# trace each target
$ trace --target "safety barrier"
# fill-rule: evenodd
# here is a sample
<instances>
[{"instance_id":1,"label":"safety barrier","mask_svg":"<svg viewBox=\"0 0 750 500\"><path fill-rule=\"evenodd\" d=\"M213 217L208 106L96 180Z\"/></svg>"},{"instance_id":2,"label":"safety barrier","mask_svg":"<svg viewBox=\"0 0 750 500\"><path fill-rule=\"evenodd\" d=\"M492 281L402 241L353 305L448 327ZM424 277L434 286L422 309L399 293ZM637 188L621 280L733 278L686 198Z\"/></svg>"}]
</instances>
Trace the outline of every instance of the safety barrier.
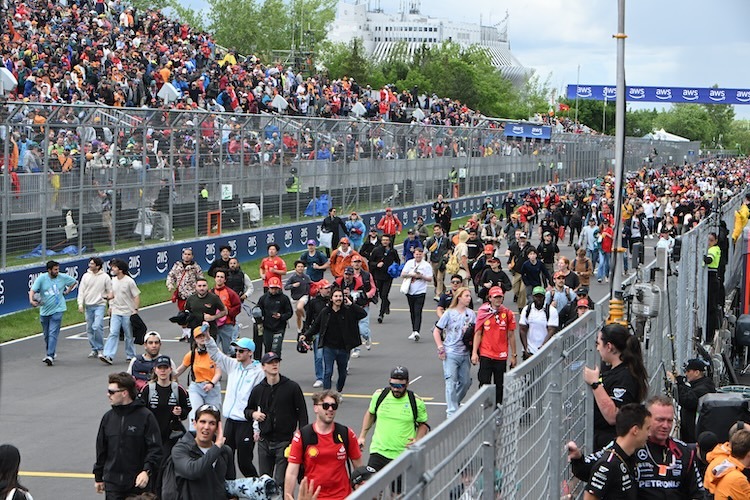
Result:
<instances>
[{"instance_id":1,"label":"safety barrier","mask_svg":"<svg viewBox=\"0 0 750 500\"><path fill-rule=\"evenodd\" d=\"M491 412L495 388L484 387L450 420L444 422L418 446L406 452L359 490L353 498L389 498L393 480L400 479L404 485L402 498L495 498L512 499L539 498L580 498L585 485L571 476L564 444L572 440L590 451L593 443L593 397L582 376L583 366L595 367L599 362L595 347L596 337L609 313L609 301L605 297L595 307L551 339L537 354L504 375L504 402L497 412ZM680 259L674 263L663 249L647 264L641 267L624 282L625 297L633 314L628 317L633 333L641 338L651 394L664 393L666 370L681 369L685 361L694 355L694 334L705 325L706 303L706 270L701 263L707 247L707 233L717 230L720 219L729 224L744 195L744 191L725 203L721 211L714 213L681 237ZM653 316L642 306L652 304L638 289L646 287L658 297L658 311ZM423 449L431 449L439 442L443 453L435 456L424 453ZM735 260L734 247L730 244L729 262ZM493 493L485 488L493 483ZM465 462L454 462L458 456Z\"/></svg>"},{"instance_id":2,"label":"safety barrier","mask_svg":"<svg viewBox=\"0 0 750 500\"><path fill-rule=\"evenodd\" d=\"M211 210L221 211L223 233L244 232L252 228L304 221L309 203L324 193L345 212L426 203L441 193L450 197L499 192L556 181L595 177L612 169L615 148L613 137L559 133L548 142L521 142L504 137L501 129L489 127L451 127L261 115L221 114L195 110L120 109L86 105L49 105L10 102L0 107L0 166L5 167L0 178L0 207L3 235L0 244L0 269L29 263L19 258L35 249L39 262L49 249L58 250L71 244L87 253L146 244L150 240L183 240L207 235L206 213ZM655 166L695 159L698 143L664 143L641 139L627 139L627 170L639 169L649 159ZM70 242L64 233L67 211L79 229L77 238ZM154 204L163 185L171 194L160 207Z\"/></svg>"}]
</instances>

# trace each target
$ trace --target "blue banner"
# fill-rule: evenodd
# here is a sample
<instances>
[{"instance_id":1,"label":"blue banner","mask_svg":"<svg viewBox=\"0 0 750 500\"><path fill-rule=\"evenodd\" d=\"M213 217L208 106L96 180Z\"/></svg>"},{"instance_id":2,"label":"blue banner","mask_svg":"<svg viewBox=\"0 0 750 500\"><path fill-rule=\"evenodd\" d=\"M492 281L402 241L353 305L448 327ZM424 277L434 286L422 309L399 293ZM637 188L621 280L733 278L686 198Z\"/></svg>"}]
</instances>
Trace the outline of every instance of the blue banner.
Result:
<instances>
[{"instance_id":1,"label":"blue banner","mask_svg":"<svg viewBox=\"0 0 750 500\"><path fill-rule=\"evenodd\" d=\"M551 127L547 126L542 126L530 124L512 123L505 123L504 136L509 137L550 140L551 138Z\"/></svg>"},{"instance_id":2,"label":"blue banner","mask_svg":"<svg viewBox=\"0 0 750 500\"><path fill-rule=\"evenodd\" d=\"M190 241L177 242L166 246L162 243L145 246L114 253L97 254L106 262L116 257L128 263L131 276L139 283L165 280L170 269L181 256L182 248L192 248L195 260L205 271L219 255L219 247L226 244L232 249L231 256L236 257L242 262L267 256L267 245L274 242L280 245L282 254L306 251L306 241L311 238L318 239L322 217L289 226L263 228L252 231ZM31 308L28 301L28 291L37 277L45 271L44 263L9 271L0 275L0 314L7 314ZM495 207L500 207L505 194L497 192L491 195L481 195L449 201L455 219L479 212L486 197L490 197ZM420 214L428 225L433 219L430 212L431 203L403 208L394 206L394 211L406 228L413 226ZM67 260L60 256L52 258L60 262L60 271L68 274L79 281L87 269L89 257ZM385 212L360 214L366 227L375 226ZM164 301L168 300L170 295L164 286ZM76 291L66 298L74 299ZM517 194L529 189L516 190Z\"/></svg>"},{"instance_id":3,"label":"blue banner","mask_svg":"<svg viewBox=\"0 0 750 500\"><path fill-rule=\"evenodd\" d=\"M750 104L750 89L732 89L684 87L660 87L626 86L626 100L630 102L694 103L705 104L726 104L737 105ZM616 86L588 85L567 85L567 98L571 100L577 99L614 101L617 96Z\"/></svg>"}]
</instances>

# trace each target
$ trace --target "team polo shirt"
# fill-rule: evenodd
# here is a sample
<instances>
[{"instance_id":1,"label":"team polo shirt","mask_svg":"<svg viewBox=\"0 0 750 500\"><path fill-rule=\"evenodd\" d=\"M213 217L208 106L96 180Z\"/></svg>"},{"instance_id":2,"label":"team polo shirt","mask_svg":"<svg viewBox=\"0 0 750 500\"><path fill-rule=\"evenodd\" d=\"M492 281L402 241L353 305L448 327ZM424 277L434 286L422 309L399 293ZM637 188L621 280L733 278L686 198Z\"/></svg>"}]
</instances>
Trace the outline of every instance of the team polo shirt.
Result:
<instances>
[{"instance_id":1,"label":"team polo shirt","mask_svg":"<svg viewBox=\"0 0 750 500\"><path fill-rule=\"evenodd\" d=\"M390 391L378 408L376 424L370 448L370 454L377 453L389 459L396 459L405 449L410 439L416 437L416 429L414 423L414 416L408 395L404 393L403 397L397 398ZM422 423L427 422L428 417L424 401L416 396L417 416L417 422ZM372 396L369 408L370 414L375 414L376 403L382 391L378 390Z\"/></svg>"},{"instance_id":2,"label":"team polo shirt","mask_svg":"<svg viewBox=\"0 0 750 500\"><path fill-rule=\"evenodd\" d=\"M613 401L616 407L619 408L628 403L637 403L638 386L636 381L629 371L626 365L623 363L616 367L604 372L601 377L602 385L607 393ZM600 443L605 443L616 438L615 426L607 423L602 414L597 404L594 404L594 428L595 440Z\"/></svg>"},{"instance_id":3,"label":"team polo shirt","mask_svg":"<svg viewBox=\"0 0 750 500\"><path fill-rule=\"evenodd\" d=\"M495 360L507 360L508 356L508 338L509 332L515 332L516 324L514 313L506 307L501 308L485 320L482 326L482 339L479 348L479 356Z\"/></svg>"},{"instance_id":4,"label":"team polo shirt","mask_svg":"<svg viewBox=\"0 0 750 500\"><path fill-rule=\"evenodd\" d=\"M192 369L195 381L202 382L212 381L216 371L216 364L210 357L207 351L201 352L196 350L193 362ZM191 353L189 352L184 356L182 364L183 366L190 367Z\"/></svg>"},{"instance_id":5,"label":"team polo shirt","mask_svg":"<svg viewBox=\"0 0 750 500\"><path fill-rule=\"evenodd\" d=\"M286 275L287 270L285 261L281 258L277 256L273 257L267 257L262 259L260 267L263 271L263 287L268 288L268 281L271 277L276 276L281 279L284 273ZM273 269L283 271L282 276L269 271Z\"/></svg>"},{"instance_id":6,"label":"team polo shirt","mask_svg":"<svg viewBox=\"0 0 750 500\"><path fill-rule=\"evenodd\" d=\"M320 486L321 488L318 500L338 500L346 498L351 492L350 481L346 464L347 458L354 460L361 458L361 453L356 435L352 429L348 427L348 447L341 443L335 442L333 438L333 430L327 434L321 434L316 431L317 421L312 426L318 438L318 443L307 445L304 451L303 447L300 432L296 430L291 444L288 463L293 464L304 464L305 476L309 480L313 480L316 487Z\"/></svg>"},{"instance_id":7,"label":"team polo shirt","mask_svg":"<svg viewBox=\"0 0 750 500\"><path fill-rule=\"evenodd\" d=\"M634 456L627 455L618 444L614 443L612 449L606 450L602 456L594 465L589 483L587 484L586 491L597 498L610 500L638 500L638 484L635 460Z\"/></svg>"}]
</instances>

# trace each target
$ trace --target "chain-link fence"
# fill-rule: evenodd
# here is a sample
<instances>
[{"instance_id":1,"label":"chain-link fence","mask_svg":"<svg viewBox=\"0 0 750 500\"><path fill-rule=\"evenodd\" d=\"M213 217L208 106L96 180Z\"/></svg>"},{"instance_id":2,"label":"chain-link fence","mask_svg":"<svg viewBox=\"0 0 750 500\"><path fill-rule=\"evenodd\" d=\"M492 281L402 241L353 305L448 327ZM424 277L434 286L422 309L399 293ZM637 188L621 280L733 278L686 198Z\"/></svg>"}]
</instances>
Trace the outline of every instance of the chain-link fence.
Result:
<instances>
[{"instance_id":1,"label":"chain-link fence","mask_svg":"<svg viewBox=\"0 0 750 500\"><path fill-rule=\"evenodd\" d=\"M496 498L511 499L534 498L581 498L585 485L573 477L568 468L565 444L571 440L591 451L593 440L593 396L582 375L583 366L594 367L599 361L594 342L609 313L609 300L605 297L595 307L545 344L539 353L504 375L504 401L498 414L485 419L494 394L484 388L461 408L460 412L429 435L425 443L440 443L443 454L432 457L417 450L407 452L357 494L356 498L387 498L391 482L398 478L407 486L403 498ZM723 207L681 237L681 246L676 263L663 250L624 282L627 318L633 333L641 338L645 364L649 377L649 393L664 393L666 371L680 370L687 359L694 356L694 336L705 327L707 269L701 264L707 245L707 233L718 230L719 221L730 222L743 197L743 193L725 203ZM734 247L730 244L729 262L733 262ZM464 426L467 419L475 424L470 430ZM491 481L495 493L486 490ZM479 443L478 435L488 436ZM453 462L459 456L464 462Z\"/></svg>"},{"instance_id":2,"label":"chain-link fence","mask_svg":"<svg viewBox=\"0 0 750 500\"><path fill-rule=\"evenodd\" d=\"M118 109L84 105L45 105L9 102L0 108L0 143L2 232L0 268L39 262L48 250L92 253L143 244L150 240L189 239L207 235L210 231L239 232L256 227L287 223L318 214L314 202L325 194L337 208L363 210L418 203L434 199L440 193L450 197L495 192L560 181L594 177L612 169L615 142L612 137L555 133L549 142L527 142L505 137L500 127L448 127L360 121L211 113L201 110ZM659 165L693 159L697 143L662 143L628 138L628 171L642 167L644 161ZM65 219L69 211L76 229Z\"/></svg>"}]
</instances>

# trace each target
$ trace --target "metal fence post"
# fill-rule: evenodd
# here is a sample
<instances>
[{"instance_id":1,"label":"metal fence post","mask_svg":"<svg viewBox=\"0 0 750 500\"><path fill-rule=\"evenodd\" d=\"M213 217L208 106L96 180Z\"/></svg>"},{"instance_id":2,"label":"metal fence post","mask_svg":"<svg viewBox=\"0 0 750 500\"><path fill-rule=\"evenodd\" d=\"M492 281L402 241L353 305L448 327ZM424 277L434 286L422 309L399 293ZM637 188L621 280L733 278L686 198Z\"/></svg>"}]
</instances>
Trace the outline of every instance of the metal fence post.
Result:
<instances>
[{"instance_id":1,"label":"metal fence post","mask_svg":"<svg viewBox=\"0 0 750 500\"><path fill-rule=\"evenodd\" d=\"M562 362L558 362L549 367L553 370L557 372L557 376L553 378L552 382L549 386L549 401L548 399L550 418L550 442L551 448L549 452L549 463L550 471L561 471L561 454L559 449L555 449L558 444L562 442L561 433L561 425L556 424L563 421L562 408L562 389L561 384L564 367ZM549 498L555 499L560 498L560 490L561 486L560 473L552 475L549 494ZM554 359L562 360L562 338L558 337L554 337L552 347Z\"/></svg>"},{"instance_id":2,"label":"metal fence post","mask_svg":"<svg viewBox=\"0 0 750 500\"><path fill-rule=\"evenodd\" d=\"M483 483L482 496L489 499L495 495L495 486L494 482L496 466L495 457L496 459L496 442L495 435L499 428L494 422L494 415L495 404L490 406L485 404L483 407L483 421L493 420L491 424L485 424L483 433L482 468L482 485ZM494 399L495 390L494 386L490 386L492 389L492 401L496 403Z\"/></svg>"}]
</instances>

